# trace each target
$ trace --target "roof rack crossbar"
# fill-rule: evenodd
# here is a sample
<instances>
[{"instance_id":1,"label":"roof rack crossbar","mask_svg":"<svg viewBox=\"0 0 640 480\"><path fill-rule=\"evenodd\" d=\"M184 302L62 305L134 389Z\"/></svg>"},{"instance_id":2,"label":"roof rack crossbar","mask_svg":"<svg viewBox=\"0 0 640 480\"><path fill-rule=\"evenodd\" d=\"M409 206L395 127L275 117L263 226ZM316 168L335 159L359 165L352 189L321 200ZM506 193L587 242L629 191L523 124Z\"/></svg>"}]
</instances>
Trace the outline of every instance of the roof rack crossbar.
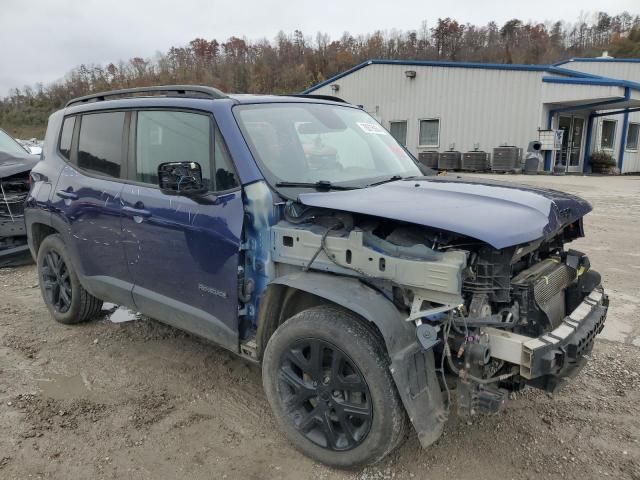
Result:
<instances>
[{"instance_id":1,"label":"roof rack crossbar","mask_svg":"<svg viewBox=\"0 0 640 480\"><path fill-rule=\"evenodd\" d=\"M155 94L162 93L173 94L177 96L189 96L188 93L195 93L199 96L205 96L214 99L229 98L223 92L213 87L190 85L168 85L162 86L139 87L102 92L75 98L67 102L65 107L77 104L93 102L104 101L112 97L131 97L137 94L147 94L145 93Z\"/></svg>"}]
</instances>

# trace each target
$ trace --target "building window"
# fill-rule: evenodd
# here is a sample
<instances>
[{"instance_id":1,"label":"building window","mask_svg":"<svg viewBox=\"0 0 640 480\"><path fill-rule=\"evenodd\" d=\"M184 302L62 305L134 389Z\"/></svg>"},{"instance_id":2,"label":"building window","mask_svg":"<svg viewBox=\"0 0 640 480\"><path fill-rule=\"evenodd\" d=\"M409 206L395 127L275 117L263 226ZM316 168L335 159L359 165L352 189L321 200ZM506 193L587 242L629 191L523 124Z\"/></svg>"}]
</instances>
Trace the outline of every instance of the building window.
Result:
<instances>
[{"instance_id":1,"label":"building window","mask_svg":"<svg viewBox=\"0 0 640 480\"><path fill-rule=\"evenodd\" d=\"M424 147L439 147L439 141L440 119L420 119L419 136L419 146Z\"/></svg>"},{"instance_id":2,"label":"building window","mask_svg":"<svg viewBox=\"0 0 640 480\"><path fill-rule=\"evenodd\" d=\"M630 123L628 129L627 137L626 142L626 150L638 150L640 131L640 123Z\"/></svg>"},{"instance_id":3,"label":"building window","mask_svg":"<svg viewBox=\"0 0 640 480\"><path fill-rule=\"evenodd\" d=\"M616 121L608 120L604 120L602 123L602 132L601 134L600 149L613 150L615 141Z\"/></svg>"},{"instance_id":4,"label":"building window","mask_svg":"<svg viewBox=\"0 0 640 480\"><path fill-rule=\"evenodd\" d=\"M407 130L407 121L391 121L389 130L391 134L401 145L406 146Z\"/></svg>"}]
</instances>

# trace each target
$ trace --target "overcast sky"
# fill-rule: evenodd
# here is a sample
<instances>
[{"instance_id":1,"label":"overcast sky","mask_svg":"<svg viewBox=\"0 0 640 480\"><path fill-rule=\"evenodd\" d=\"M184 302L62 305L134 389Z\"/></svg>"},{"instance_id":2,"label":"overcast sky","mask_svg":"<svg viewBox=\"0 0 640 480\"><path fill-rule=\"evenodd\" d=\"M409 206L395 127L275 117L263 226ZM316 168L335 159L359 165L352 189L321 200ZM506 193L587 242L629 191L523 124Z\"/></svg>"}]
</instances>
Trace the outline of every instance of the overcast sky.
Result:
<instances>
[{"instance_id":1,"label":"overcast sky","mask_svg":"<svg viewBox=\"0 0 640 480\"><path fill-rule=\"evenodd\" d=\"M443 1L407 0L400 1L362 0L285 1L281 0L126 0L0 0L0 96L6 95L9 89L41 82L48 84L63 77L69 70L83 63L103 64L138 56L148 58L173 46L183 45L195 37L222 40L234 35L250 39L267 38L272 40L280 29L288 33L298 28L310 37L319 31L336 38L346 30L354 34L393 29L405 30L418 29L423 18L432 27L438 17L451 17L463 23L485 24L492 20L500 24L512 18L541 21L558 19L574 22L582 12L587 13L603 10L612 15L626 10L635 15L640 10L638 0L505 0L453 0Z\"/></svg>"}]
</instances>

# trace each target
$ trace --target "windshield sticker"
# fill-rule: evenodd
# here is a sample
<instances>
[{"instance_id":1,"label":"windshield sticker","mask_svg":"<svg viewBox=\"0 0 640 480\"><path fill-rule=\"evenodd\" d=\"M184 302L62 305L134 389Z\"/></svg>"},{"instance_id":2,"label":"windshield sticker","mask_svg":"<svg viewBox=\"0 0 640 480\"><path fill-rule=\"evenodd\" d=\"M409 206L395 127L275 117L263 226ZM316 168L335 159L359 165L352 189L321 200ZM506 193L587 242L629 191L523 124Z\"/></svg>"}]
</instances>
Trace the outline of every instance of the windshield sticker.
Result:
<instances>
[{"instance_id":1,"label":"windshield sticker","mask_svg":"<svg viewBox=\"0 0 640 480\"><path fill-rule=\"evenodd\" d=\"M387 133L385 129L378 124L374 123L356 122L359 127L366 133L371 134L386 135Z\"/></svg>"}]
</instances>

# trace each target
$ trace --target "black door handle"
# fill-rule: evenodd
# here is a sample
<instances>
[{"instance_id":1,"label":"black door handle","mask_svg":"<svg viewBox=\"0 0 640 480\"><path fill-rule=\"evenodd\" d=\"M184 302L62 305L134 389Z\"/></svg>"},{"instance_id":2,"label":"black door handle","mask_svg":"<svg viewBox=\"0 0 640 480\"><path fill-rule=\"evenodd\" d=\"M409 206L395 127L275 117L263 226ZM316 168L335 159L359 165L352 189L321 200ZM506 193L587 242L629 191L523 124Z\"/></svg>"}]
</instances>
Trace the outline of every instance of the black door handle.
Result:
<instances>
[{"instance_id":1,"label":"black door handle","mask_svg":"<svg viewBox=\"0 0 640 480\"><path fill-rule=\"evenodd\" d=\"M57 196L64 199L72 200L76 200L79 198L77 194L72 191L67 191L61 190L56 192Z\"/></svg>"}]
</instances>

